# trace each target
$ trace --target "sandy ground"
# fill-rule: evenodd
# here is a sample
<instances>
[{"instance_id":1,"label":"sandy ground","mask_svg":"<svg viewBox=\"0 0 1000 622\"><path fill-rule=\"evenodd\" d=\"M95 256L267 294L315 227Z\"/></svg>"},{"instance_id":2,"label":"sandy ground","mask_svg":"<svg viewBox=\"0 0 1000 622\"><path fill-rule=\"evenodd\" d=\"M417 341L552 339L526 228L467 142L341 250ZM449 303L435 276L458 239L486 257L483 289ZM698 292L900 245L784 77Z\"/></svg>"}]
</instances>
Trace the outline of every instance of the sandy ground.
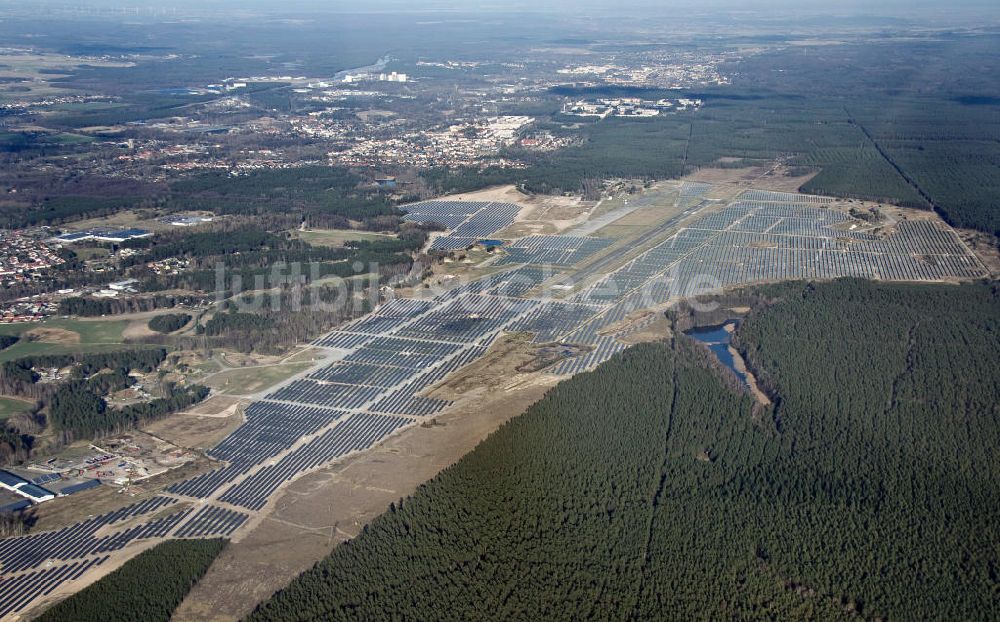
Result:
<instances>
[{"instance_id":1,"label":"sandy ground","mask_svg":"<svg viewBox=\"0 0 1000 622\"><path fill-rule=\"evenodd\" d=\"M148 320L131 320L122 333L122 337L127 340L132 339L139 339L141 338L161 334L148 328Z\"/></svg>"},{"instance_id":2,"label":"sandy ground","mask_svg":"<svg viewBox=\"0 0 1000 622\"><path fill-rule=\"evenodd\" d=\"M229 396L215 395L193 406L179 415L186 418L193 416L216 417L228 417L234 414L241 402L241 398Z\"/></svg>"},{"instance_id":3,"label":"sandy ground","mask_svg":"<svg viewBox=\"0 0 1000 622\"><path fill-rule=\"evenodd\" d=\"M963 241L980 259L989 270L993 276L1000 274L1000 241L997 237L987 233L964 229L962 230L956 230Z\"/></svg>"},{"instance_id":4,"label":"sandy ground","mask_svg":"<svg viewBox=\"0 0 1000 622\"><path fill-rule=\"evenodd\" d=\"M752 372L747 368L744 360L737 350L729 345L728 350L733 359L735 369L745 376L751 395L762 405L767 406L771 404L771 400L760 390L757 384L756 379Z\"/></svg>"},{"instance_id":5,"label":"sandy ground","mask_svg":"<svg viewBox=\"0 0 1000 622\"><path fill-rule=\"evenodd\" d=\"M375 449L355 456L343 463L303 477L284 490L268 515L249 533L230 545L176 611L173 619L177 621L236 620L250 612L256 605L328 554L338 544L355 536L364 525L386 510L390 503L413 493L419 485L459 459L504 422L521 413L542 396L555 379L524 383L517 390L476 395L423 425L413 426L392 437Z\"/></svg>"},{"instance_id":6,"label":"sandy ground","mask_svg":"<svg viewBox=\"0 0 1000 622\"><path fill-rule=\"evenodd\" d=\"M568 228L585 222L596 202L584 201L578 197L535 195L524 194L511 184L484 189L480 191L443 196L439 200L472 201L491 201L515 203L523 207L512 226L497 233L496 238L511 239L536 234L551 234L561 232Z\"/></svg>"}]
</instances>

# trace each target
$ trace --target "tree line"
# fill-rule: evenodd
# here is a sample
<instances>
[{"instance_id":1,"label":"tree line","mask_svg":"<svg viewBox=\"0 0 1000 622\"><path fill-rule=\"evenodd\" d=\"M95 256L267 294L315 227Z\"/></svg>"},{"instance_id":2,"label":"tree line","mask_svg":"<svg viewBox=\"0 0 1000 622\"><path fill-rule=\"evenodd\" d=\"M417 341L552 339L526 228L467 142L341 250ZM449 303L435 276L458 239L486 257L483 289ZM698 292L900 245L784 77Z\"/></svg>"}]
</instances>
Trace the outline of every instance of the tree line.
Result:
<instances>
[{"instance_id":1,"label":"tree line","mask_svg":"<svg viewBox=\"0 0 1000 622\"><path fill-rule=\"evenodd\" d=\"M189 323L192 317L189 313L169 313L168 314L158 315L150 319L147 325L149 329L161 333L170 333L179 330Z\"/></svg>"},{"instance_id":2,"label":"tree line","mask_svg":"<svg viewBox=\"0 0 1000 622\"><path fill-rule=\"evenodd\" d=\"M1000 292L995 284L917 286L848 280L827 283L797 283L753 289L745 298L757 301L734 340L775 403L763 408L724 379L702 345L682 336L667 342L635 346L591 372L563 381L523 415L504 425L468 455L420 487L260 607L249 620L382 619L439 619L888 618L961 619L997 617L995 553L1000 531L1000 358Z\"/></svg>"},{"instance_id":3,"label":"tree line","mask_svg":"<svg viewBox=\"0 0 1000 622\"><path fill-rule=\"evenodd\" d=\"M195 295L157 294L154 295L133 296L109 299L77 296L65 298L59 301L58 313L62 315L73 315L83 317L98 317L106 315L114 315L145 312L166 308L173 308L179 306L188 306L193 307L201 304L206 301L206 297Z\"/></svg>"},{"instance_id":4,"label":"tree line","mask_svg":"<svg viewBox=\"0 0 1000 622\"><path fill-rule=\"evenodd\" d=\"M36 619L40 622L53 622L65 620L103 622L111 620L126 622L168 622L173 611L227 545L227 541L220 539L201 539L197 540L169 540L141 553L107 576L46 610Z\"/></svg>"}]
</instances>

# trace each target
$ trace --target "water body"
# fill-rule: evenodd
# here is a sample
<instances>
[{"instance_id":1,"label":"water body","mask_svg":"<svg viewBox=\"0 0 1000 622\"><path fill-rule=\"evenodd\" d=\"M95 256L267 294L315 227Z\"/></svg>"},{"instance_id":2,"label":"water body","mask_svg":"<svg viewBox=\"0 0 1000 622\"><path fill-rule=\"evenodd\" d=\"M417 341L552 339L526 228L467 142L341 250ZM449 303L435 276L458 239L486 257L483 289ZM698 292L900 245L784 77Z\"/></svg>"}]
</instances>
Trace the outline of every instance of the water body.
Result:
<instances>
[{"instance_id":1,"label":"water body","mask_svg":"<svg viewBox=\"0 0 1000 622\"><path fill-rule=\"evenodd\" d=\"M368 74L369 73L380 72L385 69L385 68L391 60L391 58L388 54L377 60L374 64L341 71L334 75L334 80L339 81L348 75Z\"/></svg>"},{"instance_id":2,"label":"water body","mask_svg":"<svg viewBox=\"0 0 1000 622\"><path fill-rule=\"evenodd\" d=\"M706 344L720 362L739 376L744 382L748 381L746 373L737 369L733 355L729 348L732 338L732 331L738 326L738 322L732 321L721 325L695 328L684 332L685 334ZM732 327L728 331L727 327Z\"/></svg>"}]
</instances>

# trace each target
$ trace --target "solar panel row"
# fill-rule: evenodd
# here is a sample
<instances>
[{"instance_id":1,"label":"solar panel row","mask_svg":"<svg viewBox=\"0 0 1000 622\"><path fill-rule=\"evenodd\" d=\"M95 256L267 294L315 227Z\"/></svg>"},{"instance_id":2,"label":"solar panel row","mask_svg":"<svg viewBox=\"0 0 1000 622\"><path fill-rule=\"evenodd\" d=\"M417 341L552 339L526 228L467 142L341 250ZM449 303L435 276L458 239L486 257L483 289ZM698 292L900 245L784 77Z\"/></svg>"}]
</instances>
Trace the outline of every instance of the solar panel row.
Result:
<instances>
[{"instance_id":1,"label":"solar panel row","mask_svg":"<svg viewBox=\"0 0 1000 622\"><path fill-rule=\"evenodd\" d=\"M590 237L558 236L528 236L505 247L505 256L498 260L496 265L517 264L564 265L573 265L608 247L614 241L609 239Z\"/></svg>"},{"instance_id":2,"label":"solar panel row","mask_svg":"<svg viewBox=\"0 0 1000 622\"><path fill-rule=\"evenodd\" d=\"M197 498L207 497L259 464L276 456L293 445L301 437L316 432L344 415L343 411L266 401L259 401L248 406L245 411L246 420L211 450L207 452L209 456L228 462L225 466L215 470L175 484L168 488L169 492Z\"/></svg>"},{"instance_id":3,"label":"solar panel row","mask_svg":"<svg viewBox=\"0 0 1000 622\"><path fill-rule=\"evenodd\" d=\"M253 510L258 510L264 506L273 492L285 482L308 470L321 466L350 452L370 447L398 428L413 421L406 418L363 413L352 415L344 421L302 446L287 454L275 464L264 468L248 477L221 496L220 500Z\"/></svg>"},{"instance_id":4,"label":"solar panel row","mask_svg":"<svg viewBox=\"0 0 1000 622\"><path fill-rule=\"evenodd\" d=\"M56 588L65 583L77 579L92 567L99 565L106 561L110 556L105 556L88 560L57 565L37 571L9 577L0 578L0 618L29 605L34 599L51 594Z\"/></svg>"},{"instance_id":5,"label":"solar panel row","mask_svg":"<svg viewBox=\"0 0 1000 622\"><path fill-rule=\"evenodd\" d=\"M228 537L249 518L247 514L215 506L209 505L200 509L184 524L178 529L174 535L181 538L186 537Z\"/></svg>"},{"instance_id":6,"label":"solar panel row","mask_svg":"<svg viewBox=\"0 0 1000 622\"><path fill-rule=\"evenodd\" d=\"M104 536L95 535L100 529L120 520L120 510L74 524L62 529L0 541L0 564L5 575L40 566L48 560L70 560L83 558L95 554L119 550L131 541L157 536L170 528L186 515L185 510Z\"/></svg>"},{"instance_id":7,"label":"solar panel row","mask_svg":"<svg viewBox=\"0 0 1000 622\"><path fill-rule=\"evenodd\" d=\"M539 343L553 341L595 314L599 308L598 306L566 302L547 302L530 311L509 326L507 330L531 332L536 333L534 341Z\"/></svg>"}]
</instances>

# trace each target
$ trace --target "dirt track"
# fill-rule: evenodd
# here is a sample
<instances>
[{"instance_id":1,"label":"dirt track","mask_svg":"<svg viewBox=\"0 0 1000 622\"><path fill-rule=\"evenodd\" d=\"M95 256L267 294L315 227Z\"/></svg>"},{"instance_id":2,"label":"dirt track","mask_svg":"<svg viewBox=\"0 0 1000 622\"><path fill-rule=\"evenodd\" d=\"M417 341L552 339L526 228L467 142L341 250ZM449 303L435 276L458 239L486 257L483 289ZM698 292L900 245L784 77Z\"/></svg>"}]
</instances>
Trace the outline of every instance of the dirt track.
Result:
<instances>
[{"instance_id":1,"label":"dirt track","mask_svg":"<svg viewBox=\"0 0 1000 622\"><path fill-rule=\"evenodd\" d=\"M330 552L334 546L355 536L364 525L386 510L390 503L410 494L422 483L465 455L490 433L537 401L555 381L550 379L545 382L527 382L514 391L478 396L458 404L447 412L434 418L435 425L415 426L392 437L380 446L343 463L301 478L285 489L271 512L246 536L228 547L178 609L173 619L179 621L236 620L250 612L256 605Z\"/></svg>"}]
</instances>

